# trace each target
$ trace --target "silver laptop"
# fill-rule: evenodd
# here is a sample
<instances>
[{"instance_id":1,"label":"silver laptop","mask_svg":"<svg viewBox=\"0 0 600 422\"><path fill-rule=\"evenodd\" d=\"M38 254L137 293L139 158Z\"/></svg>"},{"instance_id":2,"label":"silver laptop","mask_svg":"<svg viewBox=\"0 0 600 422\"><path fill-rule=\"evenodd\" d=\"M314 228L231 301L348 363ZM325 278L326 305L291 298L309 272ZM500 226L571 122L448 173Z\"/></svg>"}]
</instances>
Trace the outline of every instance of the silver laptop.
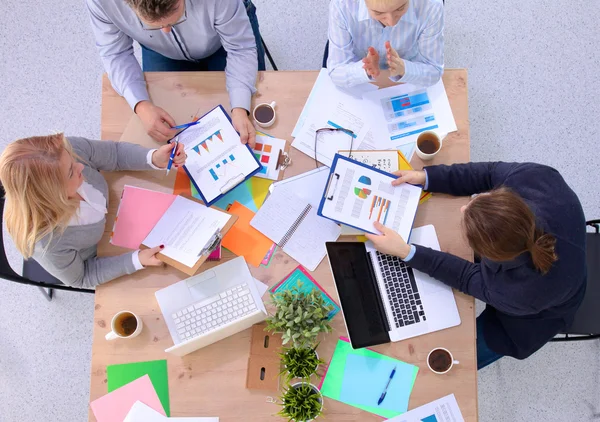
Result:
<instances>
[{"instance_id":1,"label":"silver laptop","mask_svg":"<svg viewBox=\"0 0 600 422\"><path fill-rule=\"evenodd\" d=\"M175 345L165 350L178 356L183 356L248 328L266 318L267 314L253 278L243 257L239 257L160 290L155 293L159 305Z\"/></svg>"},{"instance_id":2,"label":"silver laptop","mask_svg":"<svg viewBox=\"0 0 600 422\"><path fill-rule=\"evenodd\" d=\"M377 252L370 243L352 242L327 243L329 260L345 321L353 348L365 347L392 341L398 341L455 326L460 324L460 318L452 289L444 284L408 266L399 258ZM410 242L439 250L439 243L433 226L430 225L413 229Z\"/></svg>"}]
</instances>

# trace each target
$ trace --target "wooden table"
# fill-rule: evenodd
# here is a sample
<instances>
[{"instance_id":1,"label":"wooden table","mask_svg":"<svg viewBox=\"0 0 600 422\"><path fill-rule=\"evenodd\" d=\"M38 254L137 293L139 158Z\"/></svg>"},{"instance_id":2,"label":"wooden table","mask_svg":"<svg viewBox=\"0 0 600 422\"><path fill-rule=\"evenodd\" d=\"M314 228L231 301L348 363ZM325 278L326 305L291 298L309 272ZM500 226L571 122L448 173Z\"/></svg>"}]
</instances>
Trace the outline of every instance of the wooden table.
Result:
<instances>
[{"instance_id":1,"label":"wooden table","mask_svg":"<svg viewBox=\"0 0 600 422\"><path fill-rule=\"evenodd\" d=\"M98 287L95 300L90 399L93 400L107 393L106 365L158 359L168 359L171 416L219 416L221 421L279 421L277 405L265 402L269 392L252 391L245 388L246 370L250 344L250 329L181 358L163 352L173 344L154 295L155 291L185 278L185 274L169 267L144 270ZM377 351L416 365L420 368L409 405L410 409L451 393L455 394L466 421L477 421L477 384L474 299L456 291L455 296L462 322L460 326L395 343L374 347ZM228 106L223 72L199 73L150 73L146 75L151 97L170 112L168 105L191 101L206 112L219 103ZM278 122L268 130L270 134L291 141L290 135L317 75L312 72L261 72L253 103L277 101ZM442 250L472 260L472 253L460 232L460 208L468 199L437 195L419 208L415 225L434 224ZM443 78L458 129L446 138L443 149L432 163L469 162L469 132L466 70L446 70ZM173 177L167 178L157 172L124 172L107 175L111 189L107 229L111 230L122 187L125 183L166 191L172 189ZM127 104L112 88L105 76L102 91L102 139L119 139L132 114ZM112 315L125 308L141 315L145 327L141 335L131 340L105 341L104 336L108 332ZM325 398L325 421L381 421L379 417L339 402ZM298 264L279 250L268 268L251 268L254 276L271 286L292 270ZM426 366L427 353L436 346L445 346L461 363L446 375L435 375ZM347 334L341 315L337 315L332 322L334 332L323 338L319 347L319 355L326 361L330 359L338 337ZM293 165L286 170L286 178L314 168L314 160L292 148ZM325 259L312 275L337 301L336 292L328 266ZM108 231L98 249L101 256L122 253L121 249L108 245ZM417 168L422 168L422 162L416 157L411 163ZM90 411L90 420L96 419Z\"/></svg>"}]
</instances>

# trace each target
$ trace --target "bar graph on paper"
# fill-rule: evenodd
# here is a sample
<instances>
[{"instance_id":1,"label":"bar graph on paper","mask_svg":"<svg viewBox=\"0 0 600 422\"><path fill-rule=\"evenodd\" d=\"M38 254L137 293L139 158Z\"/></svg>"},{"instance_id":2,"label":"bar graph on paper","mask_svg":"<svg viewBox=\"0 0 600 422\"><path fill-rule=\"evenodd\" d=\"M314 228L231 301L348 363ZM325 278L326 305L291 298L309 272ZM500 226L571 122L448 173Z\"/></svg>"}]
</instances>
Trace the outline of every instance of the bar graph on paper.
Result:
<instances>
[{"instance_id":1,"label":"bar graph on paper","mask_svg":"<svg viewBox=\"0 0 600 422\"><path fill-rule=\"evenodd\" d=\"M421 89L407 94L391 97L381 99L381 105L387 122L391 140L395 140L417 134L424 131L437 129L438 127L430 100L426 89Z\"/></svg>"},{"instance_id":2,"label":"bar graph on paper","mask_svg":"<svg viewBox=\"0 0 600 422\"><path fill-rule=\"evenodd\" d=\"M228 165L233 166L235 159L235 155L231 154L226 158L222 159L211 168L210 167L209 172L215 181L219 180L220 177L224 177L226 173L226 168L224 167Z\"/></svg>"}]
</instances>

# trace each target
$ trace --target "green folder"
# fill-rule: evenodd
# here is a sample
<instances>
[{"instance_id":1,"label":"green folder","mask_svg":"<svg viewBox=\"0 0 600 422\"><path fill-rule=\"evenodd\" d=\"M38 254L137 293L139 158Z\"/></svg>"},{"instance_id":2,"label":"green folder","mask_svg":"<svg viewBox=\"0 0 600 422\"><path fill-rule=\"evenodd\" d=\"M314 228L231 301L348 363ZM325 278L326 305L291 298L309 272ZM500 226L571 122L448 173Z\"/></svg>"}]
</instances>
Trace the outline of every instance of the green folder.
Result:
<instances>
[{"instance_id":1,"label":"green folder","mask_svg":"<svg viewBox=\"0 0 600 422\"><path fill-rule=\"evenodd\" d=\"M406 363L385 355L378 353L366 348L360 349L353 349L350 343L345 338L340 338L320 387L321 393L325 396L337 400L366 411L372 413L388 418L392 418L407 411L397 411L385 409L380 406L368 406L355 403L344 400L342 392L344 385L344 379L348 370L352 370L352 368L347 368L347 359L349 355L362 356L374 359L382 360L386 360L394 363L398 368L402 367L402 373L406 375L401 378L402 384L402 388L409 395L413 388L419 368L417 366ZM381 393L386 380L385 377L381 381L382 385L380 390L374 391L374 404L376 404L376 399ZM407 408L408 402L405 403Z\"/></svg>"},{"instance_id":2,"label":"green folder","mask_svg":"<svg viewBox=\"0 0 600 422\"><path fill-rule=\"evenodd\" d=\"M154 361L148 361L107 366L107 378L108 392L111 392L147 374L149 377L165 411L168 418L170 415L170 407L168 381L167 360L156 360Z\"/></svg>"}]
</instances>

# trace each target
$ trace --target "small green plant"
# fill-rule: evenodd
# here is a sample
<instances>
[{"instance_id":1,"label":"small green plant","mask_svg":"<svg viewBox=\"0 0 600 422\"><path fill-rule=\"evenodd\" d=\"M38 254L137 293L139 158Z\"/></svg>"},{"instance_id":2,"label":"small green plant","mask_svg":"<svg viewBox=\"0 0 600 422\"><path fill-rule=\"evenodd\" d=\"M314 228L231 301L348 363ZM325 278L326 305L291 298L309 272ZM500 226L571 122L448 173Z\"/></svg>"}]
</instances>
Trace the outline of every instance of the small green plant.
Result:
<instances>
[{"instance_id":1,"label":"small green plant","mask_svg":"<svg viewBox=\"0 0 600 422\"><path fill-rule=\"evenodd\" d=\"M322 411L322 395L315 387L308 383L301 383L287 387L284 391L280 399L283 408L278 412L278 415L288 418L288 422L292 421L297 422L305 422L314 419L320 415Z\"/></svg>"},{"instance_id":2,"label":"small green plant","mask_svg":"<svg viewBox=\"0 0 600 422\"><path fill-rule=\"evenodd\" d=\"M315 343L317 336L321 333L331 332L331 327L328 322L327 318L333 307L326 303L320 291L315 289L308 293L301 291L302 283L298 282L292 289L271 294L271 299L276 308L274 314L268 317L266 331L282 334L283 344L291 342L294 347L309 347Z\"/></svg>"},{"instance_id":3,"label":"small green plant","mask_svg":"<svg viewBox=\"0 0 600 422\"><path fill-rule=\"evenodd\" d=\"M316 346L313 348L299 348L293 347L284 349L280 356L283 366L281 374L286 374L286 381L289 383L292 379L297 378L308 380L312 374L316 373L318 366L326 363L323 360L319 359L316 352Z\"/></svg>"}]
</instances>

